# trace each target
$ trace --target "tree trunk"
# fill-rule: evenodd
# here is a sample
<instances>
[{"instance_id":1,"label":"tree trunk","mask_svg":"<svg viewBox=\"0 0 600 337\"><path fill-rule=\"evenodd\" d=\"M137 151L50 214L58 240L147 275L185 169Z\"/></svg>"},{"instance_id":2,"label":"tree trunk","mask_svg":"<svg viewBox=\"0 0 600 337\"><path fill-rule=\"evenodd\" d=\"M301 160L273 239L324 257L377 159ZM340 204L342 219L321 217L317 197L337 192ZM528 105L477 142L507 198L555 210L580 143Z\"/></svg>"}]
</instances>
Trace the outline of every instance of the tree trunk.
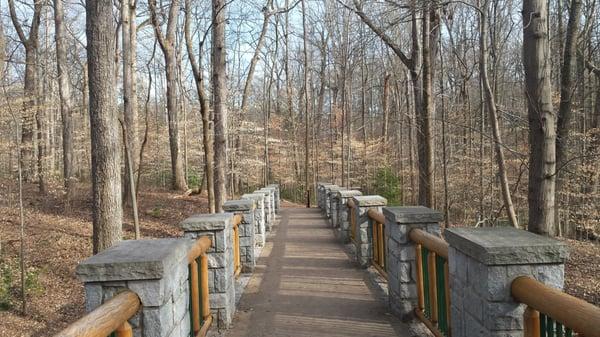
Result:
<instances>
[{"instance_id":1,"label":"tree trunk","mask_svg":"<svg viewBox=\"0 0 600 337\"><path fill-rule=\"evenodd\" d=\"M166 32L164 36L160 26L156 4L156 0L149 0L149 7L156 37L163 52L165 60L166 93L167 99L167 109L171 163L171 185L174 190L184 191L188 189L183 164L183 159L180 153L179 146L178 96L177 83L177 63L175 47L176 37L177 18L180 8L179 0L172 1L169 8Z\"/></svg>"},{"instance_id":2,"label":"tree trunk","mask_svg":"<svg viewBox=\"0 0 600 337\"><path fill-rule=\"evenodd\" d=\"M227 119L228 115L227 106L226 61L225 29L226 23L225 18L226 4L225 0L212 0L212 82L213 88L215 139L214 143L215 179L215 207L218 212L222 212L222 205L227 200L226 181L227 159Z\"/></svg>"},{"instance_id":3,"label":"tree trunk","mask_svg":"<svg viewBox=\"0 0 600 337\"><path fill-rule=\"evenodd\" d=\"M511 225L518 228L518 222L511 195L507 174L507 169L505 163L505 158L503 148L502 138L499 126L498 119L497 107L488 76L488 48L487 44L488 30L487 16L488 8L488 0L484 0L480 6L479 39L480 50L479 61L479 68L486 105L489 115L490 124L492 128L496 158L502 193L504 203Z\"/></svg>"},{"instance_id":4,"label":"tree trunk","mask_svg":"<svg viewBox=\"0 0 600 337\"><path fill-rule=\"evenodd\" d=\"M423 9L422 46L422 100L421 110L417 112L418 139L419 175L419 204L430 208L434 206L434 158L432 133L432 114L434 107L432 87L433 76L430 43L431 39L430 10L431 3L427 1ZM413 33L413 38L418 39L416 35L418 33ZM418 67L418 64L414 64L413 67ZM418 71L418 68L413 71Z\"/></svg>"},{"instance_id":5,"label":"tree trunk","mask_svg":"<svg viewBox=\"0 0 600 337\"><path fill-rule=\"evenodd\" d=\"M135 77L135 62L136 52L135 48L136 44L136 28L135 17L136 13L135 0L121 0L122 49L123 53L123 105L125 129L127 131L124 135L124 143L127 144L131 157L131 164L127 159L125 162L125 173L128 174L131 165L131 171L135 174L138 170L138 164L139 142L137 135L137 99ZM129 179L124 179L123 194L124 203L132 202L133 198L131 194L132 190L129 185Z\"/></svg>"},{"instance_id":6,"label":"tree trunk","mask_svg":"<svg viewBox=\"0 0 600 337\"><path fill-rule=\"evenodd\" d=\"M544 235L554 235L555 205L556 138L556 116L553 110L550 70L549 45L549 39L547 29L547 23L548 13L546 0L524 0L522 15L524 27L523 32L523 60L525 75L525 86L528 109L530 154L528 199L529 205L529 216L528 231Z\"/></svg>"},{"instance_id":7,"label":"tree trunk","mask_svg":"<svg viewBox=\"0 0 600 337\"><path fill-rule=\"evenodd\" d=\"M309 70L308 47L308 37L306 15L305 0L301 0L302 12L303 34L303 43L304 65L304 74L303 78L304 84L304 106L305 128L305 133L304 142L305 148L304 187L306 204L309 209L311 202L310 200L311 192L310 194L309 172L310 168L309 157L309 92Z\"/></svg>"},{"instance_id":8,"label":"tree trunk","mask_svg":"<svg viewBox=\"0 0 600 337\"><path fill-rule=\"evenodd\" d=\"M210 119L210 109L208 100L204 85L204 74L201 65L202 47L205 40L200 41L200 49L197 51L200 56L200 61L196 61L194 54L192 37L190 29L191 17L191 0L185 0L185 15L184 32L188 56L192 69L196 85L197 92L199 99L202 122L202 128L204 156L204 167L205 171L209 210L211 214L215 212L214 177L214 158L212 134Z\"/></svg>"},{"instance_id":9,"label":"tree trunk","mask_svg":"<svg viewBox=\"0 0 600 337\"><path fill-rule=\"evenodd\" d=\"M59 84L60 106L60 110L62 122L63 171L64 186L66 191L66 205L69 205L72 199L74 178L73 138L73 128L72 111L71 90L67 67L67 59L66 52L67 48L65 38L65 29L63 25L64 15L63 0L54 0L55 35L57 64L57 72Z\"/></svg>"},{"instance_id":10,"label":"tree trunk","mask_svg":"<svg viewBox=\"0 0 600 337\"><path fill-rule=\"evenodd\" d=\"M556 156L557 170L556 197L560 206L560 194L565 182L561 169L566 161L566 151L569 141L569 135L571 127L572 115L572 100L574 91L573 74L577 50L578 33L582 4L581 0L572 0L570 8L569 19L567 26L563 57L560 76L560 101L557 122ZM561 221L558 210L559 206L557 206L556 222L559 234L563 234L561 228ZM568 226L565 231L570 232ZM571 233L565 233L567 236Z\"/></svg>"},{"instance_id":11,"label":"tree trunk","mask_svg":"<svg viewBox=\"0 0 600 337\"><path fill-rule=\"evenodd\" d=\"M112 246L121 239L122 225L121 171L121 152L115 149L121 149L118 120L118 113L115 99L116 95L114 85L115 64L113 59L115 44L113 9L112 1L106 0L87 0L86 5L86 29L88 64L89 92L89 105L91 133L92 161L93 205L93 248L94 254Z\"/></svg>"},{"instance_id":12,"label":"tree trunk","mask_svg":"<svg viewBox=\"0 0 600 337\"><path fill-rule=\"evenodd\" d=\"M21 148L21 163L23 174L23 180L27 182L33 182L35 178L36 168L36 162L34 159L34 125L35 111L37 103L37 59L39 40L39 31L40 19L42 8L42 2L37 0L34 4L33 14L29 32L29 37L25 35L15 9L14 0L8 1L11 20L19 38L25 49L25 62L24 93L22 117ZM39 188L44 188L41 184Z\"/></svg>"}]
</instances>

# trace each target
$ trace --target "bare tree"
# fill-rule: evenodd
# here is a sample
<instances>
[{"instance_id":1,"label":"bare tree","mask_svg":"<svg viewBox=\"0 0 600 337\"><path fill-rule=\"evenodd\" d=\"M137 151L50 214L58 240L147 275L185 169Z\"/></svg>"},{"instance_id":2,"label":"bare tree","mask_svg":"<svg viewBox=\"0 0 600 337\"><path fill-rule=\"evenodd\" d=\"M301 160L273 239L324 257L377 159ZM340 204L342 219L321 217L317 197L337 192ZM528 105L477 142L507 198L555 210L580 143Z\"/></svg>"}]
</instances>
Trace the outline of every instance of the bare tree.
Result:
<instances>
[{"instance_id":1,"label":"bare tree","mask_svg":"<svg viewBox=\"0 0 600 337\"><path fill-rule=\"evenodd\" d=\"M28 36L25 33L16 12L14 0L9 0L8 3L11 20L21 43L25 50L25 67L24 90L24 99L22 116L21 149L21 156L24 181L29 182L34 181L36 163L34 159L34 118L37 125L41 125L42 111L39 109L36 114L37 103L37 91L38 85L37 72L37 58L39 51L39 31L43 2L40 0L34 0L33 10L30 27ZM42 172L42 176L38 177L40 192L45 192L44 167L38 167L38 173ZM42 130L38 130L37 139L41 138L41 134ZM38 159L38 165L44 163ZM43 155L43 152L38 155Z\"/></svg>"},{"instance_id":2,"label":"bare tree","mask_svg":"<svg viewBox=\"0 0 600 337\"><path fill-rule=\"evenodd\" d=\"M163 34L156 4L156 0L149 0L149 7L155 34L165 58L165 73L167 88L167 110L169 129L169 139L171 159L172 187L175 190L187 190L187 184L183 164L183 159L180 153L179 146L178 97L177 90L177 69L176 48L175 50L177 22L180 5L179 0L175 0L170 3L167 20L166 34Z\"/></svg>"},{"instance_id":3,"label":"bare tree","mask_svg":"<svg viewBox=\"0 0 600 337\"><path fill-rule=\"evenodd\" d=\"M529 217L528 230L536 233L546 235L554 235L555 231L554 225L556 156L556 116L552 104L552 94L550 77L549 42L547 21L548 15L547 2L543 0L524 0L522 13L523 23L523 62L525 74L525 93L528 109L530 154L529 173L529 190L528 194L529 208Z\"/></svg>"},{"instance_id":4,"label":"bare tree","mask_svg":"<svg viewBox=\"0 0 600 337\"><path fill-rule=\"evenodd\" d=\"M212 134L212 124L210 120L210 110L209 103L205 88L205 82L201 59L203 51L202 48L204 44L206 33L199 43L200 47L198 51L199 59L197 61L194 51L191 30L190 26L191 22L191 0L185 0L185 15L184 32L187 51L193 74L199 99L202 121L202 128L204 155L205 172L208 198L209 210L213 214L215 211L214 176L214 154Z\"/></svg>"},{"instance_id":5,"label":"bare tree","mask_svg":"<svg viewBox=\"0 0 600 337\"><path fill-rule=\"evenodd\" d=\"M63 170L63 174L64 186L66 190L67 200L66 204L69 205L72 198L74 178L74 164L73 123L72 110L71 87L69 79L69 74L67 70L67 45L65 39L64 16L63 0L54 0L54 10L55 32L57 75L58 75L60 102L60 108L62 123Z\"/></svg>"},{"instance_id":6,"label":"bare tree","mask_svg":"<svg viewBox=\"0 0 600 337\"><path fill-rule=\"evenodd\" d=\"M115 63L113 59L115 44L115 30L112 0L87 0L86 5L86 26L89 92L89 108L91 131L92 162L93 206L93 246L94 254L113 245L121 239L122 227L121 169L121 151L116 150L121 148L114 84L115 68Z\"/></svg>"},{"instance_id":7,"label":"bare tree","mask_svg":"<svg viewBox=\"0 0 600 337\"><path fill-rule=\"evenodd\" d=\"M226 4L225 0L212 0L212 76L213 94L214 124L215 136L214 140L215 184L215 206L217 211L222 212L222 206L227 198L226 181L227 159L228 144L227 143L227 118L228 114L227 103L226 64L225 28L226 24Z\"/></svg>"},{"instance_id":8,"label":"bare tree","mask_svg":"<svg viewBox=\"0 0 600 337\"><path fill-rule=\"evenodd\" d=\"M480 76L484 93L485 101L489 116L490 124L492 128L496 158L502 193L503 198L508 217L512 226L518 227L518 222L511 195L507 174L507 170L506 166L501 133L499 125L497 108L494 94L491 87L488 75L488 48L487 44L488 32L488 23L487 19L488 5L488 0L482 0L479 5L479 44L480 48L479 63Z\"/></svg>"}]
</instances>

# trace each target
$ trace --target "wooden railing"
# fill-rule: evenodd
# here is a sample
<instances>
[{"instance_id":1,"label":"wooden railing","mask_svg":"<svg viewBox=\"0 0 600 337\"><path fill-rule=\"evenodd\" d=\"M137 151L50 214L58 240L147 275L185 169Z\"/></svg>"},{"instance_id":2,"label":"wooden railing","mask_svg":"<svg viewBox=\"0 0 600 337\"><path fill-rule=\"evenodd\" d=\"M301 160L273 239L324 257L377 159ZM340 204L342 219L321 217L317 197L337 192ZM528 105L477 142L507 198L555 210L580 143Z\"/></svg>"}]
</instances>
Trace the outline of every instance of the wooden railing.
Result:
<instances>
[{"instance_id":1,"label":"wooden railing","mask_svg":"<svg viewBox=\"0 0 600 337\"><path fill-rule=\"evenodd\" d=\"M384 214L373 209L366 211L371 223L372 231L372 246L373 250L372 259L372 263L373 265L383 277L387 279L386 264L386 255L385 232L385 219Z\"/></svg>"},{"instance_id":2,"label":"wooden railing","mask_svg":"<svg viewBox=\"0 0 600 337\"><path fill-rule=\"evenodd\" d=\"M191 337L201 337L205 336L212 323L213 319L211 314L210 307L208 285L208 258L206 253L213 243L210 238L205 236L198 239L188 253L188 261L191 311L190 316L192 330L190 334Z\"/></svg>"},{"instance_id":3,"label":"wooden railing","mask_svg":"<svg viewBox=\"0 0 600 337\"><path fill-rule=\"evenodd\" d=\"M234 265L234 274L237 279L241 273L242 268L241 264L240 241L239 226L242 221L242 217L239 213L233 217L233 243Z\"/></svg>"},{"instance_id":4,"label":"wooden railing","mask_svg":"<svg viewBox=\"0 0 600 337\"><path fill-rule=\"evenodd\" d=\"M57 337L105 337L113 333L117 337L132 337L132 327L127 321L137 313L141 305L140 300L136 293L127 290L122 292L78 320L59 333L54 336Z\"/></svg>"},{"instance_id":5,"label":"wooden railing","mask_svg":"<svg viewBox=\"0 0 600 337\"><path fill-rule=\"evenodd\" d=\"M600 308L558 290L545 285L528 276L522 276L517 278L512 282L511 291L514 298L518 301L528 306L524 314L525 326L524 337L572 337L576 336L583 337L600 337Z\"/></svg>"},{"instance_id":6,"label":"wooden railing","mask_svg":"<svg viewBox=\"0 0 600 337\"><path fill-rule=\"evenodd\" d=\"M350 239L353 243L354 242L356 237L357 226L355 217L355 205L352 199L347 200L348 213L349 211L350 225Z\"/></svg>"},{"instance_id":7,"label":"wooden railing","mask_svg":"<svg viewBox=\"0 0 600 337\"><path fill-rule=\"evenodd\" d=\"M420 229L412 229L409 234L410 239L416 243L417 288L418 298L418 306L415 310L416 315L431 331L437 337L450 336L450 301L448 261L448 244L442 239L426 232Z\"/></svg>"}]
</instances>

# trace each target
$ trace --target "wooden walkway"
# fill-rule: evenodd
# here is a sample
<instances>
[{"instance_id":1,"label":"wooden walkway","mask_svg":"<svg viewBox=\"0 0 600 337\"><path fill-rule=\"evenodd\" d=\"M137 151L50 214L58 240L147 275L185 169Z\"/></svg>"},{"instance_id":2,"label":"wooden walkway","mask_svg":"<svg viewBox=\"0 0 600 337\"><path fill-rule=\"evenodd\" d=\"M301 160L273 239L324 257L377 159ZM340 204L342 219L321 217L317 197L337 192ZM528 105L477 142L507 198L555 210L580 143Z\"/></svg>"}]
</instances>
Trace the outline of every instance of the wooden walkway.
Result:
<instances>
[{"instance_id":1,"label":"wooden walkway","mask_svg":"<svg viewBox=\"0 0 600 337\"><path fill-rule=\"evenodd\" d=\"M291 336L298 337L308 337L397 336L408 337L407 327L389 313L385 299L378 299L366 284L367 273L350 260L343 247L335 238L326 220L320 213L318 209L284 208L281 215L281 220L274 234L269 238L260 258L257 262L257 267L242 296L232 328L224 334L229 337Z\"/></svg>"}]
</instances>

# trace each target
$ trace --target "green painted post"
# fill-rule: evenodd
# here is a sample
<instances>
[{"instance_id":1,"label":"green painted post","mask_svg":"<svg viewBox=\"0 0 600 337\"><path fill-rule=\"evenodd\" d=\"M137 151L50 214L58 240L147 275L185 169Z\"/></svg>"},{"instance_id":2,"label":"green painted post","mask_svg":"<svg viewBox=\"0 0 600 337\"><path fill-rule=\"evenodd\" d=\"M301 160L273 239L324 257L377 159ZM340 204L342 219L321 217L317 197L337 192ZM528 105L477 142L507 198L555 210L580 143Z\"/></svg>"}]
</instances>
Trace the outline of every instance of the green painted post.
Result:
<instances>
[{"instance_id":1,"label":"green painted post","mask_svg":"<svg viewBox=\"0 0 600 337\"><path fill-rule=\"evenodd\" d=\"M426 247L422 246L422 254L423 284L424 308L424 313L427 318L431 318L431 310L429 294L429 276L428 261L429 251Z\"/></svg>"}]
</instances>

